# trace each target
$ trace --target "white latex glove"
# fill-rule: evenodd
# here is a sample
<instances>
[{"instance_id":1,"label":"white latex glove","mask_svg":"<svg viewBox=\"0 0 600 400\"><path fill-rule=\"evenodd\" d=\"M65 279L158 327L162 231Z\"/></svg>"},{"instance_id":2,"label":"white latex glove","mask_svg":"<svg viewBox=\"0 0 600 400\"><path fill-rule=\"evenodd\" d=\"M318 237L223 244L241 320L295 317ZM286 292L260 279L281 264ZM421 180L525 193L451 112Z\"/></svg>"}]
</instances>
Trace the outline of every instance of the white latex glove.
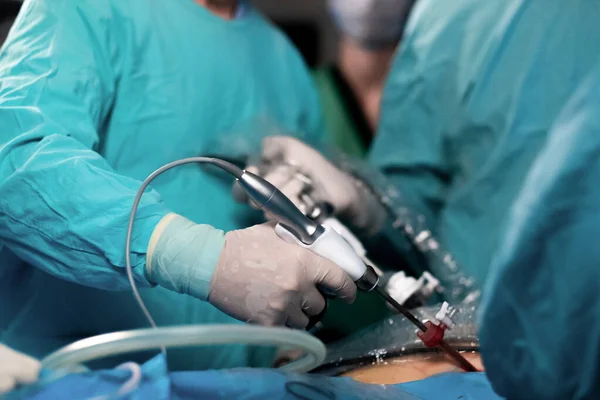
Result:
<instances>
[{"instance_id":1,"label":"white latex glove","mask_svg":"<svg viewBox=\"0 0 600 400\"><path fill-rule=\"evenodd\" d=\"M12 390L18 385L34 383L38 377L40 369L40 363L36 360L26 355L17 352L0 343L0 396L7 393Z\"/></svg>"},{"instance_id":2,"label":"white latex glove","mask_svg":"<svg viewBox=\"0 0 600 400\"><path fill-rule=\"evenodd\" d=\"M318 287L323 288L350 303L356 297L356 286L349 276L338 266L302 247L288 243L278 237L274 230L274 224L269 223L226 233L226 242L210 283L208 301L222 311L240 320L270 326L285 326L301 329L308 325L310 316L317 316L325 308L325 300Z\"/></svg>"},{"instance_id":3,"label":"white latex glove","mask_svg":"<svg viewBox=\"0 0 600 400\"><path fill-rule=\"evenodd\" d=\"M274 136L263 139L262 146L262 157L260 165L249 167L249 171L260 175L280 190L303 211L301 196L306 193L316 202L328 202L333 208L335 214L353 227L363 231L367 234L374 234L382 227L385 217L385 211L374 196L360 181L338 169L313 148L294 138L285 136ZM311 187L308 192L304 181L298 178L298 171L310 179Z\"/></svg>"}]
</instances>

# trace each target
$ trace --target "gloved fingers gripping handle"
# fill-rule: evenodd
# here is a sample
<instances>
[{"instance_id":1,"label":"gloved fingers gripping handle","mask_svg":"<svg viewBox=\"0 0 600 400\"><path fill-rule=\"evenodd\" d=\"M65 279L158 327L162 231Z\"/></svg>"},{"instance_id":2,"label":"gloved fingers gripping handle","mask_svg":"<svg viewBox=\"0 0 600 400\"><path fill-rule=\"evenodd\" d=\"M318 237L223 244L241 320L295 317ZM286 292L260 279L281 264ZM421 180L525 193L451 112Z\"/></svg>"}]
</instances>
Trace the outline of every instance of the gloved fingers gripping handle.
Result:
<instances>
[{"instance_id":1,"label":"gloved fingers gripping handle","mask_svg":"<svg viewBox=\"0 0 600 400\"><path fill-rule=\"evenodd\" d=\"M285 325L291 328L296 329L304 329L310 324L310 320L308 316L299 308L291 308L287 314L287 319Z\"/></svg>"},{"instance_id":2,"label":"gloved fingers gripping handle","mask_svg":"<svg viewBox=\"0 0 600 400\"><path fill-rule=\"evenodd\" d=\"M278 236L289 243L295 244L308 249L334 263L340 267L339 273L345 274L349 271L360 278L364 274L360 268L367 269L362 262L347 243L331 228L325 226L325 232L310 246L304 244L282 225L278 224L275 229ZM339 277L328 276L329 282L339 282L331 287L323 282L318 284L321 295L325 298L335 298L335 293L339 291L341 297L352 302L355 297L355 290L350 294L346 294L347 290L343 288L349 286L345 284L344 280L349 280L347 275ZM325 300L324 306L321 312L317 315L310 316L310 322L306 329L311 330L323 317L327 310L327 301ZM340 251L346 253L346 257L332 256ZM333 251L329 252L322 251L322 249L331 246ZM347 264L349 258L352 262ZM320 307L315 307L315 309L320 309ZM342 263L346 268L341 265Z\"/></svg>"},{"instance_id":3,"label":"gloved fingers gripping handle","mask_svg":"<svg viewBox=\"0 0 600 400\"><path fill-rule=\"evenodd\" d=\"M327 291L315 288L311 291L305 293L302 307L302 311L309 317L309 323L305 330L309 331L323 318L327 310L327 298L336 297L327 294Z\"/></svg>"},{"instance_id":4,"label":"gloved fingers gripping handle","mask_svg":"<svg viewBox=\"0 0 600 400\"><path fill-rule=\"evenodd\" d=\"M365 273L367 269L365 265L350 245L334 230L328 226L324 226L324 232L310 245L306 245L293 235L290 231L280 224L276 224L275 231L279 237L288 242L299 245L310 250L314 253L329 260L338 266L347 273L354 282L358 281Z\"/></svg>"},{"instance_id":5,"label":"gloved fingers gripping handle","mask_svg":"<svg viewBox=\"0 0 600 400\"><path fill-rule=\"evenodd\" d=\"M307 249L284 240L277 236L272 223L267 223L227 233L224 247L210 285L209 302L220 310L237 319L271 326L276 325L287 325L291 327L306 328L310 317L320 314L325 306L325 298L318 290L323 287L347 299L354 299L356 292L356 286L345 272L330 261L311 252Z\"/></svg>"}]
</instances>

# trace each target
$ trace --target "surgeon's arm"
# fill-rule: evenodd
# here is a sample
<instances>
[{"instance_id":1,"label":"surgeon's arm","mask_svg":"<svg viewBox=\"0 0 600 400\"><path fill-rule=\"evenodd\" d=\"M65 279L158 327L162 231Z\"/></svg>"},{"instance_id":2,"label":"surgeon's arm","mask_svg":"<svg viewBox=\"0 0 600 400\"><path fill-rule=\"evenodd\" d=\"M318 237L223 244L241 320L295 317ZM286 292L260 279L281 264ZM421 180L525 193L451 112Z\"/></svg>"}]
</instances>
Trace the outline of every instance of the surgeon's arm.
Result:
<instances>
[{"instance_id":1,"label":"surgeon's arm","mask_svg":"<svg viewBox=\"0 0 600 400\"><path fill-rule=\"evenodd\" d=\"M32 0L25 3L0 57L0 241L26 262L60 278L99 288L110 289L123 289L128 286L125 270L125 230L133 201L140 182L117 174L97 152L105 122L113 104L119 75L119 61L126 55L120 53L117 35L120 28L115 24L107 25L114 17L111 2L83 2L67 0ZM132 244L132 262L135 277L140 284L149 285L144 273L146 248L154 227L168 212L154 191L144 195L136 218Z\"/></svg>"},{"instance_id":2,"label":"surgeon's arm","mask_svg":"<svg viewBox=\"0 0 600 400\"><path fill-rule=\"evenodd\" d=\"M492 385L499 394L511 399L594 399L600 397L600 349L599 344L600 320L598 316L600 308L600 248L596 240L600 235L599 191L600 165L600 150L598 110L600 106L600 64L568 103L552 129L545 147L536 160L511 211L504 237L500 244L485 286L480 336L483 360Z\"/></svg>"}]
</instances>

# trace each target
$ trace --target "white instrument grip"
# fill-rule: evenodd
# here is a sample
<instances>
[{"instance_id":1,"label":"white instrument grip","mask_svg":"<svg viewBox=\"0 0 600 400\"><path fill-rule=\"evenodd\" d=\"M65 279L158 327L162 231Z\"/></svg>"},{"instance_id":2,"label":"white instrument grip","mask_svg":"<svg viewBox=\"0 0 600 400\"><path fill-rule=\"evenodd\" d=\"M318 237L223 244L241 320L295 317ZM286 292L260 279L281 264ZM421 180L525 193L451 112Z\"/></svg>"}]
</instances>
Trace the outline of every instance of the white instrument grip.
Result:
<instances>
[{"instance_id":1,"label":"white instrument grip","mask_svg":"<svg viewBox=\"0 0 600 400\"><path fill-rule=\"evenodd\" d=\"M348 242L358 256L362 258L362 257L366 256L366 251L364 247L358 238L343 224L336 218L329 217L322 221L324 226L329 226L335 230L346 242Z\"/></svg>"},{"instance_id":2,"label":"white instrument grip","mask_svg":"<svg viewBox=\"0 0 600 400\"><path fill-rule=\"evenodd\" d=\"M333 229L329 226L323 225L325 232L310 245L304 244L282 225L277 224L275 228L276 234L288 243L296 244L302 247L310 250L314 253L333 262L345 271L355 282L362 278L366 271L367 267L351 246Z\"/></svg>"}]
</instances>

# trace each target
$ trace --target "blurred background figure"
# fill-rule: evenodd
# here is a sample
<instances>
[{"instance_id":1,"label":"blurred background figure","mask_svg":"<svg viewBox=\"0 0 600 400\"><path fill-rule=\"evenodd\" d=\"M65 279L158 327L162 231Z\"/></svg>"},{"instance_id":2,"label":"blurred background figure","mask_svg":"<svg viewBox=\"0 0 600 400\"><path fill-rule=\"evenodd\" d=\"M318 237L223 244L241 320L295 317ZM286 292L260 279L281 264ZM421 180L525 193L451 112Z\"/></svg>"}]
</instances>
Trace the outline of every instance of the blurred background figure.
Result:
<instances>
[{"instance_id":1,"label":"blurred background figure","mask_svg":"<svg viewBox=\"0 0 600 400\"><path fill-rule=\"evenodd\" d=\"M379 116L381 95L393 54L401 38L406 20L415 0L328 0L327 5L340 35L336 60L331 66L322 68L316 72L315 76L320 93L330 134L341 149L353 155L358 155L365 152L370 144L376 129Z\"/></svg>"},{"instance_id":2,"label":"blurred background figure","mask_svg":"<svg viewBox=\"0 0 600 400\"><path fill-rule=\"evenodd\" d=\"M18 12L22 3L22 0L0 0L0 46L4 42L8 34L8 32L18 14Z\"/></svg>"},{"instance_id":3,"label":"blurred background figure","mask_svg":"<svg viewBox=\"0 0 600 400\"><path fill-rule=\"evenodd\" d=\"M401 38L405 23L415 0L308 0L300 2L283 2L275 0L255 0L255 4L270 16L275 22L290 38L298 48L312 71L323 108L329 143L348 154L360 157L365 155L374 135L377 123L381 93L393 54Z\"/></svg>"}]
</instances>

